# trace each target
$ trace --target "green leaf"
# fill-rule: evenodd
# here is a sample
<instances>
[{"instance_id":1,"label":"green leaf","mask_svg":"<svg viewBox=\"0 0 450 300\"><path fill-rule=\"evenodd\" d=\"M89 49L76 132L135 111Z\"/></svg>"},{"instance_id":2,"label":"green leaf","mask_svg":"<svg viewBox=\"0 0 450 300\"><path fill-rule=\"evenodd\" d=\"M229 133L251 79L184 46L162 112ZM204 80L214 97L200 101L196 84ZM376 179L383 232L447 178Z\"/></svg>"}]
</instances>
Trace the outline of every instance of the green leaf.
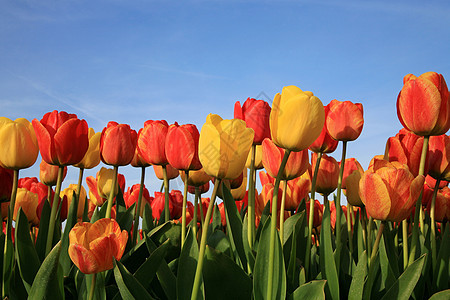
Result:
<instances>
[{"instance_id":1,"label":"green leaf","mask_svg":"<svg viewBox=\"0 0 450 300\"><path fill-rule=\"evenodd\" d=\"M248 265L250 269L248 271L249 273L253 273L254 266L255 262L255 256L250 246L248 239L248 218L246 213L243 217L243 221L244 220L242 228L242 236L244 249L245 253L248 263ZM223 251L215 247L211 247L221 252L226 253Z\"/></svg>"},{"instance_id":2,"label":"green leaf","mask_svg":"<svg viewBox=\"0 0 450 300\"><path fill-rule=\"evenodd\" d=\"M143 240L140 240L136 245L123 255L121 261L127 269L128 270L132 273L136 272L142 265L146 260L150 254L148 248L146 244Z\"/></svg>"},{"instance_id":3,"label":"green leaf","mask_svg":"<svg viewBox=\"0 0 450 300\"><path fill-rule=\"evenodd\" d=\"M226 215L227 223L227 233L230 237L231 244L235 246L237 252L241 262L242 266L247 267L247 260L245 252L243 243L242 230L242 223L240 215L238 211L234 200L229 190L226 186L223 186L224 203Z\"/></svg>"},{"instance_id":4,"label":"green leaf","mask_svg":"<svg viewBox=\"0 0 450 300\"><path fill-rule=\"evenodd\" d=\"M152 215L152 210L149 204L147 202L144 208L144 211L142 224L142 228L144 235L151 231L154 227L154 221Z\"/></svg>"},{"instance_id":5,"label":"green leaf","mask_svg":"<svg viewBox=\"0 0 450 300\"><path fill-rule=\"evenodd\" d=\"M425 260L426 255L422 255L422 256L412 263L403 273L392 286L383 297L382 299L408 299L413 291L416 284L420 277Z\"/></svg>"},{"instance_id":6,"label":"green leaf","mask_svg":"<svg viewBox=\"0 0 450 300\"><path fill-rule=\"evenodd\" d=\"M72 199L75 199L75 201L72 201L69 210L64 232L62 236L61 243L61 248L60 261L63 271L64 276L67 276L73 264L68 254L69 240L69 232L77 222L77 218L78 202L76 199L76 194L74 191ZM86 207L88 202L84 202Z\"/></svg>"},{"instance_id":7,"label":"green leaf","mask_svg":"<svg viewBox=\"0 0 450 300\"><path fill-rule=\"evenodd\" d=\"M205 291L205 299L251 299L252 291L252 281L242 269L232 260L229 257L222 253L207 246L203 270L204 285Z\"/></svg>"},{"instance_id":8,"label":"green leaf","mask_svg":"<svg viewBox=\"0 0 450 300\"><path fill-rule=\"evenodd\" d=\"M303 299L314 300L320 300L325 299L324 286L325 288L326 281L324 280L315 280L307 283L303 284L295 290L293 294L288 298L291 300L299 300Z\"/></svg>"},{"instance_id":9,"label":"green leaf","mask_svg":"<svg viewBox=\"0 0 450 300\"><path fill-rule=\"evenodd\" d=\"M256 231L255 240L254 249L257 249L258 247L260 236L264 225L270 213L270 201L268 201L265 206L262 213L259 224Z\"/></svg>"},{"instance_id":10,"label":"green leaf","mask_svg":"<svg viewBox=\"0 0 450 300\"><path fill-rule=\"evenodd\" d=\"M7 234L5 239L5 243L3 255L3 263L2 284L3 291L2 291L5 295L9 295L14 264L14 244L13 246L11 231L12 233L12 221L7 221L7 226L6 230ZM10 211L8 208L8 220L12 220L10 215Z\"/></svg>"},{"instance_id":11,"label":"green leaf","mask_svg":"<svg viewBox=\"0 0 450 300\"><path fill-rule=\"evenodd\" d=\"M146 290L133 276L119 261L115 261L114 274L115 279L121 295L123 299L153 299L150 295Z\"/></svg>"},{"instance_id":12,"label":"green leaf","mask_svg":"<svg viewBox=\"0 0 450 300\"><path fill-rule=\"evenodd\" d=\"M38 300L47 299L64 299L64 295L63 278L62 270L59 266L59 259L61 248L61 242L59 242L51 251L45 259L36 275L31 288L28 299L34 299Z\"/></svg>"},{"instance_id":13,"label":"green leaf","mask_svg":"<svg viewBox=\"0 0 450 300\"><path fill-rule=\"evenodd\" d=\"M211 224L209 226L208 235L213 232L214 232L217 230L222 230L222 223L220 211L217 204L213 208L213 215Z\"/></svg>"},{"instance_id":14,"label":"green leaf","mask_svg":"<svg viewBox=\"0 0 450 300\"><path fill-rule=\"evenodd\" d=\"M434 294L428 299L430 300L446 300L450 299L450 289L447 289Z\"/></svg>"},{"instance_id":15,"label":"green leaf","mask_svg":"<svg viewBox=\"0 0 450 300\"><path fill-rule=\"evenodd\" d=\"M45 259L46 245L48 233L49 223L51 211L51 208L48 202L49 201L44 201L44 204L42 209L39 227L38 235L36 241L36 250L40 259L41 263Z\"/></svg>"},{"instance_id":16,"label":"green leaf","mask_svg":"<svg viewBox=\"0 0 450 300\"><path fill-rule=\"evenodd\" d=\"M176 285L177 287L177 295L179 300L185 299L189 300L191 297L192 289L194 281L197 265L199 255L199 251L197 242L193 235L192 230L189 229L179 260ZM204 284L200 283L200 292L198 296L199 299L202 299L203 291L203 285Z\"/></svg>"},{"instance_id":17,"label":"green leaf","mask_svg":"<svg viewBox=\"0 0 450 300\"><path fill-rule=\"evenodd\" d=\"M209 234L207 241L207 245L208 245L213 248L226 254L231 257L231 246L227 236L226 235L223 231L219 230L216 230L218 231L214 231L210 236Z\"/></svg>"},{"instance_id":18,"label":"green leaf","mask_svg":"<svg viewBox=\"0 0 450 300\"><path fill-rule=\"evenodd\" d=\"M334 258L333 252L331 232L330 213L329 207L330 206L326 205L323 215L322 220L322 231L320 235L320 262L322 277L327 280L327 285L326 283L325 290L328 299L339 299L339 284L338 275Z\"/></svg>"},{"instance_id":19,"label":"green leaf","mask_svg":"<svg viewBox=\"0 0 450 300\"><path fill-rule=\"evenodd\" d=\"M443 236L438 255L436 262L436 270L434 271L432 284L433 284L432 288L434 292L448 288L450 255L450 226L447 222L447 225L444 231L444 228L440 229L443 231Z\"/></svg>"},{"instance_id":20,"label":"green leaf","mask_svg":"<svg viewBox=\"0 0 450 300\"><path fill-rule=\"evenodd\" d=\"M28 223L28 220L21 207L17 213L16 224L15 236L16 252L16 257L18 266L23 283L26 290L29 293L35 277L40 267L40 261L32 240L31 241L30 230Z\"/></svg>"},{"instance_id":21,"label":"green leaf","mask_svg":"<svg viewBox=\"0 0 450 300\"><path fill-rule=\"evenodd\" d=\"M367 252L363 251L360 258L357 266L356 267L350 287L348 298L350 300L357 300L362 299L363 295L364 285L365 279L367 272Z\"/></svg>"},{"instance_id":22,"label":"green leaf","mask_svg":"<svg viewBox=\"0 0 450 300\"><path fill-rule=\"evenodd\" d=\"M269 217L263 226L255 264L253 286L255 299L266 299L267 295L267 289L268 285L272 285L274 287L272 290L272 299L285 299L286 295L286 279L284 259L279 236L277 230L275 237L274 260L273 281L269 282L268 274L270 243L271 230L270 228L271 218Z\"/></svg>"},{"instance_id":23,"label":"green leaf","mask_svg":"<svg viewBox=\"0 0 450 300\"><path fill-rule=\"evenodd\" d=\"M382 237L380 240L379 249L380 260L381 274L381 289L385 289L388 290L392 285L395 281L397 277L394 274L394 272L391 267L392 263L389 261L387 251L385 245L385 241ZM385 226L385 229L383 230L383 234L388 231L388 226Z\"/></svg>"}]
</instances>

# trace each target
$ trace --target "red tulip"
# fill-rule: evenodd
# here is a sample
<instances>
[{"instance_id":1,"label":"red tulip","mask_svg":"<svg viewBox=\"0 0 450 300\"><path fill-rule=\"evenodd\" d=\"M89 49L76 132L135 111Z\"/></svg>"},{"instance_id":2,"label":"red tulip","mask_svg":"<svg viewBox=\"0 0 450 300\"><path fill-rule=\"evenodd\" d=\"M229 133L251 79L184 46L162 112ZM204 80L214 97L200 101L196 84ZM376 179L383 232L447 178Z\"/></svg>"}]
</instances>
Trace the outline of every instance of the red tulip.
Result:
<instances>
[{"instance_id":1,"label":"red tulip","mask_svg":"<svg viewBox=\"0 0 450 300\"><path fill-rule=\"evenodd\" d=\"M44 115L41 121L34 119L32 122L37 138L41 155L43 160L52 165L57 165L61 166L77 164L82 160L89 147L89 140L88 133L89 129L86 121L78 119L76 115L54 110Z\"/></svg>"},{"instance_id":2,"label":"red tulip","mask_svg":"<svg viewBox=\"0 0 450 300\"><path fill-rule=\"evenodd\" d=\"M323 211L324 209L322 204L317 200L315 200L314 203L314 210L313 227L316 228L320 226L321 226L322 222ZM307 220L309 223L309 209L307 209ZM308 200L306 203L306 207L308 207L310 206L310 202Z\"/></svg>"},{"instance_id":3,"label":"red tulip","mask_svg":"<svg viewBox=\"0 0 450 300\"><path fill-rule=\"evenodd\" d=\"M137 141L137 135L136 131L131 129L129 125L125 124L119 124L116 122L110 121L107 126L102 131L100 143L100 153L101 159L106 165L121 166L128 165L134 157Z\"/></svg>"},{"instance_id":4,"label":"red tulip","mask_svg":"<svg viewBox=\"0 0 450 300\"><path fill-rule=\"evenodd\" d=\"M413 133L404 129L403 129L398 132L395 137L389 137L387 144L387 150L389 161L397 161L408 166L411 172L414 176L418 175L421 155L423 144L423 137L420 137Z\"/></svg>"},{"instance_id":5,"label":"red tulip","mask_svg":"<svg viewBox=\"0 0 450 300\"><path fill-rule=\"evenodd\" d=\"M395 162L390 163L384 160L376 160L373 166L373 170L369 169L363 175L360 182L360 194L362 202L365 204L368 214L378 220L388 220L396 222L400 222L409 216L423 188L425 177L421 175L414 177L405 165Z\"/></svg>"},{"instance_id":6,"label":"red tulip","mask_svg":"<svg viewBox=\"0 0 450 300\"><path fill-rule=\"evenodd\" d=\"M420 136L440 135L446 133L450 127L450 98L448 89L445 81L442 75L435 72L428 72L417 77L411 74L404 76L404 85L397 98L397 114L400 121L405 128Z\"/></svg>"},{"instance_id":7,"label":"red tulip","mask_svg":"<svg viewBox=\"0 0 450 300\"><path fill-rule=\"evenodd\" d=\"M449 136L445 135L438 136L431 136L429 140L429 145L427 158L428 160L428 173L436 179L441 178L446 180L450 180L450 140Z\"/></svg>"},{"instance_id":8,"label":"red tulip","mask_svg":"<svg viewBox=\"0 0 450 300\"><path fill-rule=\"evenodd\" d=\"M329 112L326 118L326 126L329 133L332 138L339 141L352 141L357 139L361 133L364 124L363 113L363 109L362 104L358 103L355 104L349 101L342 102L337 100L333 100L327 105L329 108Z\"/></svg>"},{"instance_id":9,"label":"red tulip","mask_svg":"<svg viewBox=\"0 0 450 300\"><path fill-rule=\"evenodd\" d=\"M164 209L165 205L165 194L160 192L155 192L155 194L154 198L151 204L152 212L153 219L158 220L160 219L161 214ZM172 211L173 209L173 201L170 201L170 194L169 197L169 210Z\"/></svg>"},{"instance_id":10,"label":"red tulip","mask_svg":"<svg viewBox=\"0 0 450 300\"><path fill-rule=\"evenodd\" d=\"M150 164L157 165L165 165L169 163L166 157L165 150L166 137L167 135L169 125L165 120L157 121L148 120L144 123L144 127L140 130L138 138L138 149L141 155L146 162Z\"/></svg>"},{"instance_id":11,"label":"red tulip","mask_svg":"<svg viewBox=\"0 0 450 300\"><path fill-rule=\"evenodd\" d=\"M244 103L242 107L239 101L235 102L234 113L234 118L240 119L245 121L248 128L252 128L255 133L253 143L258 145L262 143L265 138L270 138L270 131L269 122L271 109L268 103L262 100L257 100L252 98L248 98Z\"/></svg>"},{"instance_id":12,"label":"red tulip","mask_svg":"<svg viewBox=\"0 0 450 300\"><path fill-rule=\"evenodd\" d=\"M333 157L323 154L320 163L316 181L316 191L322 194L329 194L333 192L337 187L338 183L339 171L339 165L337 161ZM315 166L317 159L317 153L312 153L311 158L312 163L311 170L315 170ZM315 176L313 173L311 177Z\"/></svg>"},{"instance_id":13,"label":"red tulip","mask_svg":"<svg viewBox=\"0 0 450 300\"><path fill-rule=\"evenodd\" d=\"M170 165L179 170L198 170L202 168L198 154L199 132L196 126L192 124L188 124L180 126L176 123L169 126L165 142L165 155Z\"/></svg>"},{"instance_id":14,"label":"red tulip","mask_svg":"<svg viewBox=\"0 0 450 300\"><path fill-rule=\"evenodd\" d=\"M327 127L325 122L321 133L319 136L309 147L310 150L317 153L331 153L335 151L338 145L338 141L332 138L329 133ZM324 107L325 111L325 119L326 119L329 113L329 107L328 105Z\"/></svg>"},{"instance_id":15,"label":"red tulip","mask_svg":"<svg viewBox=\"0 0 450 300\"><path fill-rule=\"evenodd\" d=\"M114 219L105 218L99 220L92 224L87 222L77 223L72 229L69 234L69 247L68 251L71 259L78 268L85 274L90 274L97 273L114 268L114 259L120 260L124 252L128 237L127 231L121 231L120 227Z\"/></svg>"},{"instance_id":16,"label":"red tulip","mask_svg":"<svg viewBox=\"0 0 450 300\"><path fill-rule=\"evenodd\" d=\"M266 170L270 176L276 178L285 152L285 150L275 145L271 139L265 139L262 144L263 150L263 154L262 158L263 164ZM288 159L285 167L282 174L281 179L284 180L289 180L298 177L304 173L308 169L309 165L308 150L307 149L297 152L291 152Z\"/></svg>"},{"instance_id":17,"label":"red tulip","mask_svg":"<svg viewBox=\"0 0 450 300\"><path fill-rule=\"evenodd\" d=\"M127 208L131 206L136 203L136 207L137 205L140 188L140 184L136 184L131 187L129 187L127 191L123 194L124 201ZM139 211L141 216L142 216L145 206L147 203L150 207L153 199L154 198L150 196L148 189L147 189L144 184L143 191L141 205L141 207Z\"/></svg>"}]
</instances>

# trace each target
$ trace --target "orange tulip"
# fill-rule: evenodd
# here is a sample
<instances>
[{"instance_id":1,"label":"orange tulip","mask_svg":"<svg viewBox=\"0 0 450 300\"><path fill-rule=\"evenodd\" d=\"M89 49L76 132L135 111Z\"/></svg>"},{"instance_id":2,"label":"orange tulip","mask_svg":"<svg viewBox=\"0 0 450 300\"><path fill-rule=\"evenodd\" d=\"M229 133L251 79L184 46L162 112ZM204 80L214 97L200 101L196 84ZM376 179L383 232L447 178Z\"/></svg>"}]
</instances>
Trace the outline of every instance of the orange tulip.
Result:
<instances>
[{"instance_id":1,"label":"orange tulip","mask_svg":"<svg viewBox=\"0 0 450 300\"><path fill-rule=\"evenodd\" d=\"M210 175L206 174L206 172L202 169L198 170L194 170L189 172L188 182L188 186L197 187L205 186L207 183L208 187L206 190L206 192L209 188L209 181L212 179ZM185 177L185 173L181 170L179 173L184 183Z\"/></svg>"},{"instance_id":2,"label":"orange tulip","mask_svg":"<svg viewBox=\"0 0 450 300\"><path fill-rule=\"evenodd\" d=\"M84 157L80 163L73 165L76 167L86 169L91 169L97 166L100 162L100 146L101 132L94 133L96 132L91 128L89 128L89 134L88 132L89 142L89 147Z\"/></svg>"},{"instance_id":3,"label":"orange tulip","mask_svg":"<svg viewBox=\"0 0 450 300\"><path fill-rule=\"evenodd\" d=\"M285 152L285 150L275 145L271 139L265 139L262 144L263 150L262 161L265 168L269 175L276 178ZM298 152L291 152L285 167L281 176L281 180L289 180L298 177L304 173L308 169L309 165L308 156L308 151L309 150L305 149Z\"/></svg>"},{"instance_id":4,"label":"orange tulip","mask_svg":"<svg viewBox=\"0 0 450 300\"><path fill-rule=\"evenodd\" d=\"M337 161L333 157L323 154L321 159L316 181L316 191L323 194L329 194L333 192L337 187L338 183L339 171L339 165ZM310 169L315 170L315 166L317 159L317 153L312 153L311 158L312 164ZM311 177L313 177L313 173Z\"/></svg>"},{"instance_id":5,"label":"orange tulip","mask_svg":"<svg viewBox=\"0 0 450 300\"><path fill-rule=\"evenodd\" d=\"M107 126L102 131L100 142L100 156L102 161L106 164L116 166L124 166L129 164L134 157L137 141L137 135L136 131L131 129L129 125L125 124L119 124L116 122L110 121Z\"/></svg>"},{"instance_id":6,"label":"orange tulip","mask_svg":"<svg viewBox=\"0 0 450 300\"><path fill-rule=\"evenodd\" d=\"M357 158L346 158L345 161L343 174L342 183L342 189L346 189L346 178L355 171L359 172L361 175L365 172L364 171L361 165L356 159ZM341 164L341 162L339 162L339 167Z\"/></svg>"},{"instance_id":7,"label":"orange tulip","mask_svg":"<svg viewBox=\"0 0 450 300\"><path fill-rule=\"evenodd\" d=\"M240 119L245 121L248 128L252 128L255 133L253 143L258 145L262 143L265 138L270 138L270 131L269 122L271 109L269 104L262 100L257 100L252 98L248 98L243 104L243 107L238 100L235 104L234 111L234 118Z\"/></svg>"},{"instance_id":8,"label":"orange tulip","mask_svg":"<svg viewBox=\"0 0 450 300\"><path fill-rule=\"evenodd\" d=\"M168 180L170 180L178 177L179 175L179 171L171 166L172 165L167 164L166 167L167 174ZM153 167L155 174L158 179L162 180L164 179L163 174L163 170L161 165L153 165Z\"/></svg>"},{"instance_id":9,"label":"orange tulip","mask_svg":"<svg viewBox=\"0 0 450 300\"><path fill-rule=\"evenodd\" d=\"M88 131L89 129L86 121L78 119L75 114L69 114L63 111L61 112L55 111L46 113L40 121L35 118L32 122L37 138L41 155L43 160L52 165L63 166L77 164L82 160L88 149L89 145Z\"/></svg>"},{"instance_id":10,"label":"orange tulip","mask_svg":"<svg viewBox=\"0 0 450 300\"><path fill-rule=\"evenodd\" d=\"M16 200L14 210L13 220L16 220L16 216L19 209L21 207L27 217L28 221L34 225L39 225L39 219L36 212L38 207L39 202L38 198L38 194L30 191L24 188L18 188L17 191Z\"/></svg>"},{"instance_id":11,"label":"orange tulip","mask_svg":"<svg viewBox=\"0 0 450 300\"><path fill-rule=\"evenodd\" d=\"M317 153L331 153L335 151L338 145L338 141L333 139L330 135L327 128L326 123L325 123L319 136L309 147L310 150ZM329 105L328 105L324 107L325 113L325 119L326 119L329 113Z\"/></svg>"},{"instance_id":12,"label":"orange tulip","mask_svg":"<svg viewBox=\"0 0 450 300\"><path fill-rule=\"evenodd\" d=\"M362 104L358 103L353 103L349 101L343 101L333 100L327 105L329 108L329 112L326 119L326 125L329 133L332 138L339 141L352 141L357 139L361 133L364 124L363 113L363 109Z\"/></svg>"},{"instance_id":13,"label":"orange tulip","mask_svg":"<svg viewBox=\"0 0 450 300\"><path fill-rule=\"evenodd\" d=\"M405 165L395 162L391 163L384 160L374 160L373 170L367 170L363 175L360 182L360 194L362 202L365 204L368 214L378 220L387 220L399 222L409 216L422 190L425 178L421 175L414 177Z\"/></svg>"},{"instance_id":14,"label":"orange tulip","mask_svg":"<svg viewBox=\"0 0 450 300\"><path fill-rule=\"evenodd\" d=\"M402 89L399 94L397 100L397 114L400 121L405 128L420 136L440 135L446 133L450 127L450 98L448 89L445 81L442 75L435 72L428 72L417 77L411 74L406 75L403 80L404 84Z\"/></svg>"},{"instance_id":15,"label":"orange tulip","mask_svg":"<svg viewBox=\"0 0 450 300\"><path fill-rule=\"evenodd\" d=\"M414 176L417 176L419 171L419 166L423 144L423 137L420 137L413 133L405 129L401 129L395 136L389 138L386 145L388 156L389 161L397 161L403 164L406 164Z\"/></svg>"},{"instance_id":16,"label":"orange tulip","mask_svg":"<svg viewBox=\"0 0 450 300\"><path fill-rule=\"evenodd\" d=\"M136 147L135 153L131 162L129 163L134 167L147 167L151 165L152 164L147 163L141 155L139 151L138 147Z\"/></svg>"},{"instance_id":17,"label":"orange tulip","mask_svg":"<svg viewBox=\"0 0 450 300\"><path fill-rule=\"evenodd\" d=\"M121 231L120 227L114 219L105 218L99 220L92 224L87 222L77 223L72 229L69 234L69 247L68 251L71 259L78 268L85 274L90 274L97 273L114 268L113 259L120 260L124 252L128 237L128 234L125 230Z\"/></svg>"},{"instance_id":18,"label":"orange tulip","mask_svg":"<svg viewBox=\"0 0 450 300\"><path fill-rule=\"evenodd\" d=\"M429 146L427 158L428 160L428 173L436 179L441 178L441 179L450 180L450 140L449 136L445 135L438 136L431 136L429 140Z\"/></svg>"},{"instance_id":19,"label":"orange tulip","mask_svg":"<svg viewBox=\"0 0 450 300\"><path fill-rule=\"evenodd\" d=\"M313 227L316 228L322 225L322 218L324 209L322 204L317 200L315 200L314 203L314 210ZM310 202L308 200L306 203L306 207L308 207L310 206ZM307 209L307 220L309 220L309 209Z\"/></svg>"},{"instance_id":20,"label":"orange tulip","mask_svg":"<svg viewBox=\"0 0 450 300\"><path fill-rule=\"evenodd\" d=\"M136 205L137 205L140 188L140 184L135 184L126 191L123 196L126 207L128 208L134 204L136 203ZM150 196L148 189L147 189L144 184L143 191L141 205L140 212L139 210L140 216L142 216L146 203L150 206L153 199L154 198Z\"/></svg>"},{"instance_id":21,"label":"orange tulip","mask_svg":"<svg viewBox=\"0 0 450 300\"><path fill-rule=\"evenodd\" d=\"M298 206L302 200L308 201L309 197L309 193L311 189L311 180L307 171L302 176L288 181L288 184L286 192L285 210L289 211L293 211L297 210ZM282 190L285 182L282 181L280 186Z\"/></svg>"},{"instance_id":22,"label":"orange tulip","mask_svg":"<svg viewBox=\"0 0 450 300\"><path fill-rule=\"evenodd\" d=\"M137 145L140 153L143 158L147 163L155 165L164 165L169 164L165 152L165 143L169 125L165 120L157 121L149 120L144 123L144 127L139 132L138 141Z\"/></svg>"},{"instance_id":23,"label":"orange tulip","mask_svg":"<svg viewBox=\"0 0 450 300\"><path fill-rule=\"evenodd\" d=\"M40 174L39 176L42 183L48 186L55 186L57 182L58 173L59 167L55 165L51 165L42 160L40 164ZM67 167L64 167L63 176L63 181L67 173Z\"/></svg>"},{"instance_id":24,"label":"orange tulip","mask_svg":"<svg viewBox=\"0 0 450 300\"><path fill-rule=\"evenodd\" d=\"M202 168L198 154L199 132L196 126L192 124L179 125L176 123L169 126L165 142L165 155L170 165L179 170L198 170Z\"/></svg>"},{"instance_id":25,"label":"orange tulip","mask_svg":"<svg viewBox=\"0 0 450 300\"><path fill-rule=\"evenodd\" d=\"M435 220L438 222L444 222L445 220L449 221L450 219L450 190L447 186L443 188L438 190L438 192L436 196L435 207ZM427 207L427 211L431 211L431 197L429 202L428 200ZM425 195L425 189L424 191L424 197Z\"/></svg>"},{"instance_id":26,"label":"orange tulip","mask_svg":"<svg viewBox=\"0 0 450 300\"><path fill-rule=\"evenodd\" d=\"M359 183L361 179L363 172L357 171L359 170L354 170L353 172L346 177L346 189L344 190L345 196L346 194L347 202L352 205L360 207L364 206L363 202L361 200L359 193Z\"/></svg>"}]
</instances>

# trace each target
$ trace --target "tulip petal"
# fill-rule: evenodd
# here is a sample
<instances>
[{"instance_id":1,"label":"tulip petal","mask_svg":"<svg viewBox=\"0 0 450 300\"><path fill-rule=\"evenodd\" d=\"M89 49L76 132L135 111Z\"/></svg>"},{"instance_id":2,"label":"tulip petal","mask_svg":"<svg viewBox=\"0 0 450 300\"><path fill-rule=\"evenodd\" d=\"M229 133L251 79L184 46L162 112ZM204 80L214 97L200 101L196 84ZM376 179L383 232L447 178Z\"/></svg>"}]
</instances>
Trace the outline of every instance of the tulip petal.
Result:
<instances>
[{"instance_id":1,"label":"tulip petal","mask_svg":"<svg viewBox=\"0 0 450 300\"><path fill-rule=\"evenodd\" d=\"M391 201L390 197L389 192L382 178L377 174L366 171L363 176L360 182L360 194L362 202L365 204L368 214L375 219L381 220L385 220L388 216L391 209Z\"/></svg>"},{"instance_id":2,"label":"tulip petal","mask_svg":"<svg viewBox=\"0 0 450 300\"><path fill-rule=\"evenodd\" d=\"M53 141L53 137L44 125L35 118L32 122L36 135L39 146L40 152L43 160L50 164L55 165L59 164L55 155L56 153Z\"/></svg>"},{"instance_id":3,"label":"tulip petal","mask_svg":"<svg viewBox=\"0 0 450 300\"><path fill-rule=\"evenodd\" d=\"M71 259L78 268L85 274L90 274L98 272L98 263L94 255L88 250L82 246L77 244L70 244L69 247L68 252Z\"/></svg>"},{"instance_id":4,"label":"tulip petal","mask_svg":"<svg viewBox=\"0 0 450 300\"><path fill-rule=\"evenodd\" d=\"M55 148L56 152L56 159L59 165L69 165L79 163L83 158L88 149L89 145L88 132L89 128L85 120L81 120L76 118L71 118L60 126L54 137Z\"/></svg>"}]
</instances>

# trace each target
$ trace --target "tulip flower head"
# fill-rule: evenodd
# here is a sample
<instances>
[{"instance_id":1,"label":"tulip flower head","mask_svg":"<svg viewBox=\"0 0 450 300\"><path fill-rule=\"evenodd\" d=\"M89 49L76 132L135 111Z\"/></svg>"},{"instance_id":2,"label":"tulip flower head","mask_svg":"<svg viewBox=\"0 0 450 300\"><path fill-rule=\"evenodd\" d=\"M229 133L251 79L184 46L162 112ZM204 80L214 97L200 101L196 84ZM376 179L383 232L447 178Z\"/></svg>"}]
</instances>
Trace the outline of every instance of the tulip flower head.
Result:
<instances>
[{"instance_id":1,"label":"tulip flower head","mask_svg":"<svg viewBox=\"0 0 450 300\"><path fill-rule=\"evenodd\" d=\"M192 124L188 124L180 126L176 123L169 126L165 142L165 151L166 157L170 165L179 170L198 170L202 168L198 155L199 132L196 126Z\"/></svg>"},{"instance_id":2,"label":"tulip flower head","mask_svg":"<svg viewBox=\"0 0 450 300\"><path fill-rule=\"evenodd\" d=\"M327 195L333 192L337 188L339 175L339 165L337 161L333 157L323 154L319 167L316 182L316 191L322 194L326 194ZM317 154L312 152L311 159L311 169L315 171L315 165L317 161ZM311 177L315 176L313 173Z\"/></svg>"},{"instance_id":3,"label":"tulip flower head","mask_svg":"<svg viewBox=\"0 0 450 300\"><path fill-rule=\"evenodd\" d=\"M293 151L299 151L307 148L317 139L321 132L325 121L325 112L322 102L311 92L305 92L295 86L288 86L283 88L281 94L276 94L274 99L270 116L270 127L272 140L279 147Z\"/></svg>"},{"instance_id":4,"label":"tulip flower head","mask_svg":"<svg viewBox=\"0 0 450 300\"><path fill-rule=\"evenodd\" d=\"M157 121L149 120L144 123L144 127L139 132L138 141L137 146L141 156L147 163L155 165L164 165L169 164L165 152L165 143L169 125L165 120Z\"/></svg>"},{"instance_id":5,"label":"tulip flower head","mask_svg":"<svg viewBox=\"0 0 450 300\"><path fill-rule=\"evenodd\" d=\"M352 141L357 139L361 133L364 124L363 113L363 108L361 103L353 103L350 101L344 101L332 100L328 105L329 109L329 113L327 114L326 123L327 129L331 137L336 140L341 141Z\"/></svg>"},{"instance_id":6,"label":"tulip flower head","mask_svg":"<svg viewBox=\"0 0 450 300\"><path fill-rule=\"evenodd\" d=\"M260 145L265 138L270 138L270 131L269 122L271 109L268 103L262 100L257 100L252 98L248 98L243 104L242 107L239 101L235 102L234 113L234 118L240 119L245 121L248 128L252 128L255 132L253 144Z\"/></svg>"},{"instance_id":7,"label":"tulip flower head","mask_svg":"<svg viewBox=\"0 0 450 300\"><path fill-rule=\"evenodd\" d=\"M89 142L89 147L82 161L77 164L73 165L76 167L86 169L91 169L97 166L100 162L100 146L101 132L94 133L96 132L91 128L89 128L89 134L88 132Z\"/></svg>"},{"instance_id":8,"label":"tulip flower head","mask_svg":"<svg viewBox=\"0 0 450 300\"><path fill-rule=\"evenodd\" d=\"M219 115L209 114L201 130L199 142L199 157L205 171L209 175L217 178L226 179L233 179L242 174L248 154L253 142L254 132L252 128L247 128L245 122L239 119L223 120Z\"/></svg>"},{"instance_id":9,"label":"tulip flower head","mask_svg":"<svg viewBox=\"0 0 450 300\"><path fill-rule=\"evenodd\" d=\"M429 146L427 158L428 160L428 173L436 179L440 178L446 180L450 180L450 140L449 136L445 135L438 136L431 136L429 140Z\"/></svg>"},{"instance_id":10,"label":"tulip flower head","mask_svg":"<svg viewBox=\"0 0 450 300\"><path fill-rule=\"evenodd\" d=\"M55 165L51 165L42 160L40 164L40 181L44 184L48 186L54 186L57 184L57 180L59 167ZM67 167L64 167L62 181L65 177L67 173Z\"/></svg>"},{"instance_id":11,"label":"tulip flower head","mask_svg":"<svg viewBox=\"0 0 450 300\"><path fill-rule=\"evenodd\" d=\"M325 122L321 132L319 136L309 147L310 150L316 153L331 153L335 151L338 145L338 141L332 138L329 133ZM324 107L325 113L325 119L326 119L329 113L329 105L328 105Z\"/></svg>"},{"instance_id":12,"label":"tulip flower head","mask_svg":"<svg viewBox=\"0 0 450 300\"><path fill-rule=\"evenodd\" d=\"M29 121L23 118L20 118L13 121L5 117L0 117L0 144L2 145L0 148L0 166L10 169L23 169L32 166L36 161L39 151L37 139L33 127Z\"/></svg>"},{"instance_id":13,"label":"tulip flower head","mask_svg":"<svg viewBox=\"0 0 450 300\"><path fill-rule=\"evenodd\" d=\"M136 131L132 130L128 124L119 124L116 122L111 121L102 131L100 142L100 156L102 161L106 164L116 166L124 166L129 164L134 157L137 141L137 135Z\"/></svg>"},{"instance_id":14,"label":"tulip flower head","mask_svg":"<svg viewBox=\"0 0 450 300\"><path fill-rule=\"evenodd\" d=\"M41 121L34 119L32 122L37 138L41 155L43 160L52 165L65 166L79 163L85 155L89 146L89 140L88 133L89 129L86 121L78 119L75 114L69 114L63 111L59 112L55 110L44 115Z\"/></svg>"},{"instance_id":15,"label":"tulip flower head","mask_svg":"<svg viewBox=\"0 0 450 300\"><path fill-rule=\"evenodd\" d=\"M401 129L395 136L388 139L386 147L389 161L397 161L403 164L406 164L414 176L417 176L419 172L419 166L423 144L423 138L405 129Z\"/></svg>"},{"instance_id":16,"label":"tulip flower head","mask_svg":"<svg viewBox=\"0 0 450 300\"><path fill-rule=\"evenodd\" d=\"M405 128L420 136L427 136L440 135L446 133L450 127L450 95L445 81L442 75L435 72L428 72L417 77L411 74L406 75L403 80L404 84L402 89L399 94L397 100L397 114L400 121Z\"/></svg>"},{"instance_id":17,"label":"tulip flower head","mask_svg":"<svg viewBox=\"0 0 450 300\"><path fill-rule=\"evenodd\" d=\"M87 222L77 223L72 229L69 234L69 247L68 251L71 259L78 268L85 274L90 274L102 272L113 268L114 264L113 259L120 260L124 252L128 237L127 231L121 231L120 227L114 219L105 218L99 220L92 224Z\"/></svg>"}]
</instances>

